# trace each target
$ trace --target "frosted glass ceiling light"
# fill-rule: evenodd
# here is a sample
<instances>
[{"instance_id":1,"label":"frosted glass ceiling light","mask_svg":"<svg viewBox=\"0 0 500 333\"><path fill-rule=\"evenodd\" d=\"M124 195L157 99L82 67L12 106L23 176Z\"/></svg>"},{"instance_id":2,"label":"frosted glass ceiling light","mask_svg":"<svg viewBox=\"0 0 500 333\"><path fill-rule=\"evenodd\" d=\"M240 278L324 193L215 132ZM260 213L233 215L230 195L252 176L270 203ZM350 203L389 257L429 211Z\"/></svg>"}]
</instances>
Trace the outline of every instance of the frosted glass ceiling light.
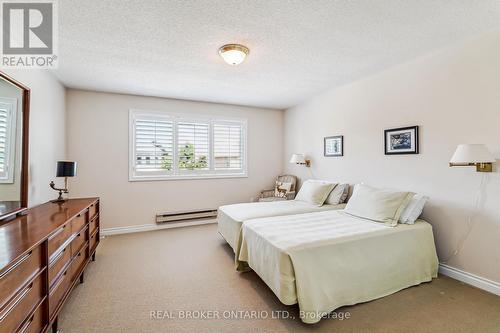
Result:
<instances>
[{"instance_id":1,"label":"frosted glass ceiling light","mask_svg":"<svg viewBox=\"0 0 500 333\"><path fill-rule=\"evenodd\" d=\"M219 49L219 54L227 64L234 66L241 64L249 53L249 49L245 46L238 44L226 44Z\"/></svg>"}]
</instances>

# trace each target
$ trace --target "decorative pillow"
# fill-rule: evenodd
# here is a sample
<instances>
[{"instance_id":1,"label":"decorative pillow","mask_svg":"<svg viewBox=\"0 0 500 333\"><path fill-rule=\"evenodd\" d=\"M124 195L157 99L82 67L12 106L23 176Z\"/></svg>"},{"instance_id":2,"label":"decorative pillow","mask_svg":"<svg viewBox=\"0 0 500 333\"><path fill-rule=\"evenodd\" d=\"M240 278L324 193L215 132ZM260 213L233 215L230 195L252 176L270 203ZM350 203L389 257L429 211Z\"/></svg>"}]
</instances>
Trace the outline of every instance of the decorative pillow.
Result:
<instances>
[{"instance_id":1,"label":"decorative pillow","mask_svg":"<svg viewBox=\"0 0 500 333\"><path fill-rule=\"evenodd\" d=\"M311 180L306 180L302 185L295 199L295 200L307 202L317 206L322 206L327 197L332 190L337 184L327 182Z\"/></svg>"},{"instance_id":2,"label":"decorative pillow","mask_svg":"<svg viewBox=\"0 0 500 333\"><path fill-rule=\"evenodd\" d=\"M341 204L345 202L348 196L349 190L349 184L339 184L333 189L327 198L325 202L327 204L336 205Z\"/></svg>"},{"instance_id":3,"label":"decorative pillow","mask_svg":"<svg viewBox=\"0 0 500 333\"><path fill-rule=\"evenodd\" d=\"M348 214L378 222L384 223L391 226L396 226L401 214L415 193L410 192L400 192L384 189L379 189L361 184L357 184L354 189L353 195L348 202L344 210Z\"/></svg>"},{"instance_id":4,"label":"decorative pillow","mask_svg":"<svg viewBox=\"0 0 500 333\"><path fill-rule=\"evenodd\" d=\"M408 224L414 224L419 217L422 213L424 206L429 197L418 194L415 194L406 207L403 211L399 219L399 223Z\"/></svg>"},{"instance_id":5,"label":"decorative pillow","mask_svg":"<svg viewBox=\"0 0 500 333\"><path fill-rule=\"evenodd\" d=\"M275 197L280 197L285 198L290 191L291 191L292 183L290 182L282 182L276 181L275 188Z\"/></svg>"}]
</instances>

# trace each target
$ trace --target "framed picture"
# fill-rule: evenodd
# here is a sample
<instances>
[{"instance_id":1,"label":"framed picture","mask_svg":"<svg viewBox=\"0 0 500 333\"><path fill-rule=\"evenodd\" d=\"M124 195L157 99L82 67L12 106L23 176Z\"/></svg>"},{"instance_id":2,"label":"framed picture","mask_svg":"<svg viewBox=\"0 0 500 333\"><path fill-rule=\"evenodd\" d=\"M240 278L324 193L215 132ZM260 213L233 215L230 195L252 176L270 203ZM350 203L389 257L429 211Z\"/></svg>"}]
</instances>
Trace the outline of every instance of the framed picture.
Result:
<instances>
[{"instance_id":1,"label":"framed picture","mask_svg":"<svg viewBox=\"0 0 500 333\"><path fill-rule=\"evenodd\" d=\"M326 157L330 157L343 156L343 136L332 136L328 137L324 137L324 156Z\"/></svg>"},{"instance_id":2,"label":"framed picture","mask_svg":"<svg viewBox=\"0 0 500 333\"><path fill-rule=\"evenodd\" d=\"M384 130L385 155L406 154L419 154L419 143L418 126L413 126L411 127L398 128L392 129Z\"/></svg>"}]
</instances>

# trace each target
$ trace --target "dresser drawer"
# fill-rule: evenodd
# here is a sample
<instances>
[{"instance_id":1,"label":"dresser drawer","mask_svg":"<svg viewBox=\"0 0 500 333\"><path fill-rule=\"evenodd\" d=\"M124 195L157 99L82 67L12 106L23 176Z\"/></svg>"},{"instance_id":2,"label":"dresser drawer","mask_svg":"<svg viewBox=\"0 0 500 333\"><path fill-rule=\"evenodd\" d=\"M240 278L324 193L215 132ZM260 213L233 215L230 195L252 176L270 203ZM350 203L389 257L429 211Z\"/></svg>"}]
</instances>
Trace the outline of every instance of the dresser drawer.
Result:
<instances>
[{"instance_id":1,"label":"dresser drawer","mask_svg":"<svg viewBox=\"0 0 500 333\"><path fill-rule=\"evenodd\" d=\"M97 216L92 220L91 220L89 224L90 231L91 235L98 227L99 223L99 216Z\"/></svg>"},{"instance_id":2,"label":"dresser drawer","mask_svg":"<svg viewBox=\"0 0 500 333\"><path fill-rule=\"evenodd\" d=\"M0 310L6 302L11 299L14 294L27 282L33 278L42 268L42 251L40 245L20 258L4 271L0 275Z\"/></svg>"},{"instance_id":3,"label":"dresser drawer","mask_svg":"<svg viewBox=\"0 0 500 333\"><path fill-rule=\"evenodd\" d=\"M80 271L85 264L87 257L87 252L88 246L83 247L80 251L74 258L71 265L71 279L72 281L78 278Z\"/></svg>"},{"instance_id":4,"label":"dresser drawer","mask_svg":"<svg viewBox=\"0 0 500 333\"><path fill-rule=\"evenodd\" d=\"M91 220L95 217L98 212L99 202L97 202L93 204L89 207L89 220Z\"/></svg>"},{"instance_id":5,"label":"dresser drawer","mask_svg":"<svg viewBox=\"0 0 500 333\"><path fill-rule=\"evenodd\" d=\"M96 230L90 237L89 245L90 251L90 252L94 252L93 251L97 245L98 241L98 233Z\"/></svg>"},{"instance_id":6,"label":"dresser drawer","mask_svg":"<svg viewBox=\"0 0 500 333\"><path fill-rule=\"evenodd\" d=\"M30 283L22 288L8 303L4 305L0 311L0 327L2 328L2 332L13 332L23 323L31 312L42 299L43 297L43 285L42 274L40 274Z\"/></svg>"},{"instance_id":7,"label":"dresser drawer","mask_svg":"<svg viewBox=\"0 0 500 333\"><path fill-rule=\"evenodd\" d=\"M51 262L49 266L49 285L52 286L58 276L69 262L71 259L71 246L69 243L67 246L58 253L56 255Z\"/></svg>"},{"instance_id":8,"label":"dresser drawer","mask_svg":"<svg viewBox=\"0 0 500 333\"><path fill-rule=\"evenodd\" d=\"M49 296L49 317L51 317L64 297L70 285L70 278L71 266L66 268L63 274L60 275L52 287Z\"/></svg>"},{"instance_id":9,"label":"dresser drawer","mask_svg":"<svg viewBox=\"0 0 500 333\"><path fill-rule=\"evenodd\" d=\"M38 307L33 313L19 328L16 333L40 333L44 327L46 323L44 320L44 311L47 301L42 302Z\"/></svg>"},{"instance_id":10,"label":"dresser drawer","mask_svg":"<svg viewBox=\"0 0 500 333\"><path fill-rule=\"evenodd\" d=\"M84 212L76 216L71 222L72 232L74 233L80 231L85 225L87 221L86 216L87 214Z\"/></svg>"},{"instance_id":11,"label":"dresser drawer","mask_svg":"<svg viewBox=\"0 0 500 333\"><path fill-rule=\"evenodd\" d=\"M55 231L49 238L48 243L49 257L51 257L70 236L71 234L71 228L70 223L66 223Z\"/></svg>"},{"instance_id":12,"label":"dresser drawer","mask_svg":"<svg viewBox=\"0 0 500 333\"><path fill-rule=\"evenodd\" d=\"M79 252L83 245L87 240L87 233L88 227L87 227L75 234L75 236L71 243L71 256L73 257Z\"/></svg>"}]
</instances>

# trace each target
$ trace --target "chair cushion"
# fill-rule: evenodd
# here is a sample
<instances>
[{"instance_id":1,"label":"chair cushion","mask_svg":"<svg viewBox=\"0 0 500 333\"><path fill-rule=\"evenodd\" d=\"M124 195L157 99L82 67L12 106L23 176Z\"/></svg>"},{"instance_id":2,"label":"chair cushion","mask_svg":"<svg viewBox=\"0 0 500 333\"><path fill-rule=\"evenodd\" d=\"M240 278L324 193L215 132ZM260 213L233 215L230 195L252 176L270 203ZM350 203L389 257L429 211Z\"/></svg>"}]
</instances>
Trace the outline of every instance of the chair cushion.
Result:
<instances>
[{"instance_id":1,"label":"chair cushion","mask_svg":"<svg viewBox=\"0 0 500 333\"><path fill-rule=\"evenodd\" d=\"M277 197L286 198L288 192L289 193L291 191L292 183L290 182L284 182L276 181L275 188L274 196Z\"/></svg>"}]
</instances>

